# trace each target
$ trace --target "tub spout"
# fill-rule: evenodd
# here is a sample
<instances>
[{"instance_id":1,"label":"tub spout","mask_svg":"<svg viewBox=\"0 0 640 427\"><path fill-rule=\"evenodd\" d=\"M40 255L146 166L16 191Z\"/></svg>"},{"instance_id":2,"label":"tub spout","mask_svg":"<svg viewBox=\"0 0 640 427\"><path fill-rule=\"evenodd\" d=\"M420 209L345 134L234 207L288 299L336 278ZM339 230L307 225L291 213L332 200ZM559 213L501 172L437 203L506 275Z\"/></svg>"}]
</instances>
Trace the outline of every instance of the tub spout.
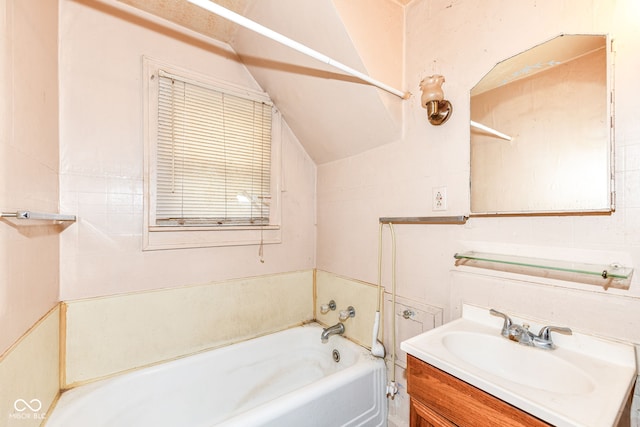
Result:
<instances>
[{"instance_id":1,"label":"tub spout","mask_svg":"<svg viewBox=\"0 0 640 427\"><path fill-rule=\"evenodd\" d=\"M329 336L337 334L343 334L345 330L344 324L341 322L337 323L337 324L327 328L323 329L323 331L321 335L321 341L325 344L328 340Z\"/></svg>"}]
</instances>

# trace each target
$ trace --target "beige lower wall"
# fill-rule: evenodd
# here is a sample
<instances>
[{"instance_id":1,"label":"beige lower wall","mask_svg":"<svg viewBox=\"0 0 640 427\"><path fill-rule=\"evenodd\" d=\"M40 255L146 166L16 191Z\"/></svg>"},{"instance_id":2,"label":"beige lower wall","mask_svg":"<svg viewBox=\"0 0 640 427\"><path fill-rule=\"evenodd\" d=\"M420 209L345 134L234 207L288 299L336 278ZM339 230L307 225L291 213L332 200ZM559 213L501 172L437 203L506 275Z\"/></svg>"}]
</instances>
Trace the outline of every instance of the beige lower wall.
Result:
<instances>
[{"instance_id":1,"label":"beige lower wall","mask_svg":"<svg viewBox=\"0 0 640 427\"><path fill-rule=\"evenodd\" d=\"M316 271L316 320L327 327L339 323L339 312L353 306L356 312L356 316L343 322L345 326L345 336L367 348L371 349L372 330L377 304L377 286L368 283L342 277L323 271ZM335 311L330 311L325 314L321 313L320 306L329 303L330 300L334 300L337 306Z\"/></svg>"},{"instance_id":2,"label":"beige lower wall","mask_svg":"<svg viewBox=\"0 0 640 427\"><path fill-rule=\"evenodd\" d=\"M313 270L307 270L186 287L74 301L64 303L66 327L64 373L61 388L69 388L79 384L125 371L263 335L313 320Z\"/></svg>"},{"instance_id":3,"label":"beige lower wall","mask_svg":"<svg viewBox=\"0 0 640 427\"><path fill-rule=\"evenodd\" d=\"M340 311L351 305L356 309L356 316L345 321L345 336L366 347L370 347L371 333L377 302L377 287L371 284L342 277L322 271L305 270L201 285L65 302L57 305L0 358L0 426L39 426L60 390L126 371L263 335L314 320L326 325L337 324ZM336 300L337 310L321 315L320 306L332 299Z\"/></svg>"},{"instance_id":4,"label":"beige lower wall","mask_svg":"<svg viewBox=\"0 0 640 427\"><path fill-rule=\"evenodd\" d=\"M40 425L49 407L57 397L59 390L59 378L60 308L57 304L8 350L0 358L0 426L28 427Z\"/></svg>"}]
</instances>

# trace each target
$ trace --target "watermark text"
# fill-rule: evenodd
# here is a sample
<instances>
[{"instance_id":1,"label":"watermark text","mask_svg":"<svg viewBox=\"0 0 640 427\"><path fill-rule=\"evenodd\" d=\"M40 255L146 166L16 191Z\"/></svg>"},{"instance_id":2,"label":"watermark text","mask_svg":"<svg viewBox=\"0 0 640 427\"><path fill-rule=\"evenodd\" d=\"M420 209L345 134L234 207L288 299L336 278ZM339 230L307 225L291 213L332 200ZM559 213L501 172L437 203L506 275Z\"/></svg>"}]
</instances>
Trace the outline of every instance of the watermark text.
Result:
<instances>
[{"instance_id":1,"label":"watermark text","mask_svg":"<svg viewBox=\"0 0 640 427\"><path fill-rule=\"evenodd\" d=\"M15 412L9 413L9 418L14 419L32 419L43 420L46 416L46 412L39 412L42 408L42 403L39 399L35 399L27 400L21 398L15 400L13 406Z\"/></svg>"}]
</instances>

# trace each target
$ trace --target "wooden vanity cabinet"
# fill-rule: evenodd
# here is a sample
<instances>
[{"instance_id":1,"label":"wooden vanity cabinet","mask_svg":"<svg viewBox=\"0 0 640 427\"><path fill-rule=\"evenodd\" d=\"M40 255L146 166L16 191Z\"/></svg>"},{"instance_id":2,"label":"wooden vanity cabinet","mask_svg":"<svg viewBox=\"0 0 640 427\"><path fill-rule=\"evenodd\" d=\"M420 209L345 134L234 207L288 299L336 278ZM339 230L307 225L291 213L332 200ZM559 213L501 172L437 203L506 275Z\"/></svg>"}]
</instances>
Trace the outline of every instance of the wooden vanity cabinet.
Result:
<instances>
[{"instance_id":1,"label":"wooden vanity cabinet","mask_svg":"<svg viewBox=\"0 0 640 427\"><path fill-rule=\"evenodd\" d=\"M410 427L444 427L459 426L463 427L500 426L516 426L527 427L550 426L550 425L531 415L473 386L410 355L407 355L407 369L408 391L410 395Z\"/></svg>"}]
</instances>

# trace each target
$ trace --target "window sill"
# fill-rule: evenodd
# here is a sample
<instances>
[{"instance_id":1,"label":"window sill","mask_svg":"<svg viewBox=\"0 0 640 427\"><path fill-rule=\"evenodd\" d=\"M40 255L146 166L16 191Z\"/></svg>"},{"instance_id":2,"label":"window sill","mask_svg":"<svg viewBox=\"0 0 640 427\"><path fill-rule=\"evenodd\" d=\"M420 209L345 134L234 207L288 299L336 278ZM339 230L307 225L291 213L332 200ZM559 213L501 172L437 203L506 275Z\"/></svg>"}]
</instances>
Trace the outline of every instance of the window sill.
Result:
<instances>
[{"instance_id":1,"label":"window sill","mask_svg":"<svg viewBox=\"0 0 640 427\"><path fill-rule=\"evenodd\" d=\"M274 244L281 243L281 231L280 226L254 227L204 227L200 226L186 227L158 226L151 226L146 229L143 236L144 240L143 251L175 249L200 248L226 246L259 245L261 242L265 244Z\"/></svg>"}]
</instances>

